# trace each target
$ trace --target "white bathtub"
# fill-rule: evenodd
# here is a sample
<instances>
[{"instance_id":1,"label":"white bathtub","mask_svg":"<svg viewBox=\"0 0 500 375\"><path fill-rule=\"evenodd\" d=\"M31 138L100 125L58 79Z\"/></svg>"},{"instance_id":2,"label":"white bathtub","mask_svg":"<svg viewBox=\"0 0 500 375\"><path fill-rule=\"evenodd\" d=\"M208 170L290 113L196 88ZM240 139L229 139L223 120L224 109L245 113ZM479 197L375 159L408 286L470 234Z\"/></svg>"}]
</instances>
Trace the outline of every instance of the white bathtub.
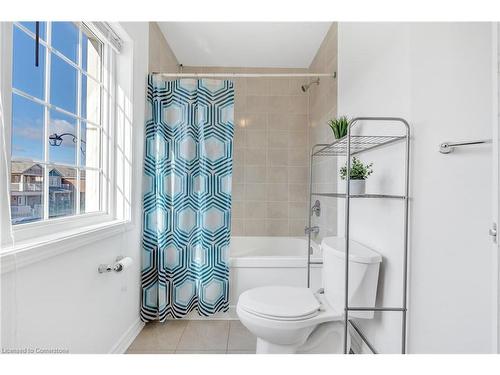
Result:
<instances>
[{"instance_id":1,"label":"white bathtub","mask_svg":"<svg viewBox=\"0 0 500 375\"><path fill-rule=\"evenodd\" d=\"M260 286L275 285L300 286L304 288L307 284L307 239L298 237L240 237L236 236L231 238L230 251L230 315L234 315L234 311L240 294L246 290ZM321 265L311 265L311 288L316 289L321 288ZM314 250L310 260L321 263L322 258L318 247L313 243Z\"/></svg>"}]
</instances>

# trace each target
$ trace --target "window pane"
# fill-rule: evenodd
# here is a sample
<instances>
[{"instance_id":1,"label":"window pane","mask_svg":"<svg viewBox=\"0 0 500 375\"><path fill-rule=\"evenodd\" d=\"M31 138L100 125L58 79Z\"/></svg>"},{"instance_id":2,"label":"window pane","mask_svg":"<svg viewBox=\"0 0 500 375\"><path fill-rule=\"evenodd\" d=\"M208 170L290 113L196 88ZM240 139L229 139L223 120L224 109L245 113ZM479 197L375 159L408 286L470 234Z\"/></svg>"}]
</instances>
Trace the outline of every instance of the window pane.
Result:
<instances>
[{"instance_id":1,"label":"window pane","mask_svg":"<svg viewBox=\"0 0 500 375\"><path fill-rule=\"evenodd\" d=\"M78 51L79 29L74 23L70 22L52 22L52 40L51 42L52 46L71 60L76 63L78 62Z\"/></svg>"},{"instance_id":2,"label":"window pane","mask_svg":"<svg viewBox=\"0 0 500 375\"><path fill-rule=\"evenodd\" d=\"M60 163L74 165L76 164L77 128L77 124L76 119L53 109L50 113L49 138L48 140L49 144L49 161L53 163Z\"/></svg>"},{"instance_id":3,"label":"window pane","mask_svg":"<svg viewBox=\"0 0 500 375\"><path fill-rule=\"evenodd\" d=\"M11 164L11 187L10 191L11 213L12 224L18 224L40 220L43 216L43 181L44 177L43 168L40 164L14 161Z\"/></svg>"},{"instance_id":4,"label":"window pane","mask_svg":"<svg viewBox=\"0 0 500 375\"><path fill-rule=\"evenodd\" d=\"M43 161L44 159L43 155L44 143L43 139L44 135L44 108L43 106L23 97L13 94L12 111L12 158L36 160Z\"/></svg>"},{"instance_id":5,"label":"window pane","mask_svg":"<svg viewBox=\"0 0 500 375\"><path fill-rule=\"evenodd\" d=\"M99 171L91 170L80 170L80 213L96 212L100 210L99 198L100 194L100 175Z\"/></svg>"},{"instance_id":6,"label":"window pane","mask_svg":"<svg viewBox=\"0 0 500 375\"><path fill-rule=\"evenodd\" d=\"M46 22L39 22L39 31L40 39L45 40L46 40ZM36 33L36 31L35 22L19 22L20 24L29 30L34 34Z\"/></svg>"},{"instance_id":7,"label":"window pane","mask_svg":"<svg viewBox=\"0 0 500 375\"><path fill-rule=\"evenodd\" d=\"M100 128L89 125L82 121L81 126L81 139L80 160L80 165L88 167L99 168L100 152Z\"/></svg>"},{"instance_id":8,"label":"window pane","mask_svg":"<svg viewBox=\"0 0 500 375\"><path fill-rule=\"evenodd\" d=\"M13 87L38 98L44 99L44 83L45 61L45 47L40 44L39 57L39 66L35 68L35 40L16 27L14 27L13 34L13 72L12 83Z\"/></svg>"},{"instance_id":9,"label":"window pane","mask_svg":"<svg viewBox=\"0 0 500 375\"><path fill-rule=\"evenodd\" d=\"M76 115L77 103L77 70L65 61L53 54L51 56L51 81L50 100L52 104Z\"/></svg>"},{"instance_id":10,"label":"window pane","mask_svg":"<svg viewBox=\"0 0 500 375\"><path fill-rule=\"evenodd\" d=\"M81 116L96 124L100 124L100 108L101 102L100 85L95 81L91 78L87 77L86 75L82 75L82 84L81 107Z\"/></svg>"},{"instance_id":11,"label":"window pane","mask_svg":"<svg viewBox=\"0 0 500 375\"><path fill-rule=\"evenodd\" d=\"M62 166L50 166L49 173L49 217L53 217L66 216L75 214L75 204L76 182L76 169Z\"/></svg>"},{"instance_id":12,"label":"window pane","mask_svg":"<svg viewBox=\"0 0 500 375\"><path fill-rule=\"evenodd\" d=\"M101 79L102 53L102 43L95 37L91 34L86 34L86 32L82 32L82 66L83 70L93 77L100 81Z\"/></svg>"}]
</instances>

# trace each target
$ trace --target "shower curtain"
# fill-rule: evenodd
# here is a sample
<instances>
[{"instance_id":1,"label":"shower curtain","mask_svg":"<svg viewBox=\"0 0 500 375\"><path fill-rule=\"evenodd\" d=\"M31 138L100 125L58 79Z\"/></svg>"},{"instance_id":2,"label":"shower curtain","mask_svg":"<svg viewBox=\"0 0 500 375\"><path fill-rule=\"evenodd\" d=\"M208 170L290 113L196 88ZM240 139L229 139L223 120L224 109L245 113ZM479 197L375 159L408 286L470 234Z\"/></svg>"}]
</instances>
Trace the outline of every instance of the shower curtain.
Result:
<instances>
[{"instance_id":1,"label":"shower curtain","mask_svg":"<svg viewBox=\"0 0 500 375\"><path fill-rule=\"evenodd\" d=\"M233 82L225 80L194 79L164 80L157 75L149 75L147 101L149 108L146 131L144 171L142 289L141 317L143 321L159 320L164 321L167 317L180 318L194 310L204 317L228 309L229 286L228 251L231 223L231 193L234 90Z\"/></svg>"}]
</instances>

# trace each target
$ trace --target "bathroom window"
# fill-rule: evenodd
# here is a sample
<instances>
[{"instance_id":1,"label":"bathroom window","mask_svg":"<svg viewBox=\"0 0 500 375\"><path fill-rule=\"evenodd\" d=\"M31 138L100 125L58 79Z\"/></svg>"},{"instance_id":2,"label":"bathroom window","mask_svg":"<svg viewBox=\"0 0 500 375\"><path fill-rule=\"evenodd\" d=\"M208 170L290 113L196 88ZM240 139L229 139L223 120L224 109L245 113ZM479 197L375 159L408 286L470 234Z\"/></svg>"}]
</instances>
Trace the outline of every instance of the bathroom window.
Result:
<instances>
[{"instance_id":1,"label":"bathroom window","mask_svg":"<svg viewBox=\"0 0 500 375\"><path fill-rule=\"evenodd\" d=\"M105 108L104 59L106 45L93 33L90 25L71 22L39 22L39 64L35 67L35 22L18 22L13 24L12 37L12 116L11 139L11 223L17 225L71 216L105 212L103 192L103 154L106 149L101 142L106 134L106 125L102 119Z\"/></svg>"}]
</instances>

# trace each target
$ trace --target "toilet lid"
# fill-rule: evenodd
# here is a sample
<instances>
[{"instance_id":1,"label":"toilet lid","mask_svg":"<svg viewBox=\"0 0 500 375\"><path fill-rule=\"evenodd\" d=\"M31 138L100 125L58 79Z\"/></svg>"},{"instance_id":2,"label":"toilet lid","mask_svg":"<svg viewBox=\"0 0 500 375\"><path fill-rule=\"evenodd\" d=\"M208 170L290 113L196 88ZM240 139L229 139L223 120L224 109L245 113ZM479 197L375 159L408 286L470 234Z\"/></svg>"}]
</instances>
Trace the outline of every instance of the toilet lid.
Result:
<instances>
[{"instance_id":1,"label":"toilet lid","mask_svg":"<svg viewBox=\"0 0 500 375\"><path fill-rule=\"evenodd\" d=\"M256 313L258 315L284 319L297 318L308 318L317 314L320 308L320 304L310 289L306 288L283 286L269 286L265 287L255 288L242 293L239 298L238 304L247 311Z\"/></svg>"}]
</instances>

